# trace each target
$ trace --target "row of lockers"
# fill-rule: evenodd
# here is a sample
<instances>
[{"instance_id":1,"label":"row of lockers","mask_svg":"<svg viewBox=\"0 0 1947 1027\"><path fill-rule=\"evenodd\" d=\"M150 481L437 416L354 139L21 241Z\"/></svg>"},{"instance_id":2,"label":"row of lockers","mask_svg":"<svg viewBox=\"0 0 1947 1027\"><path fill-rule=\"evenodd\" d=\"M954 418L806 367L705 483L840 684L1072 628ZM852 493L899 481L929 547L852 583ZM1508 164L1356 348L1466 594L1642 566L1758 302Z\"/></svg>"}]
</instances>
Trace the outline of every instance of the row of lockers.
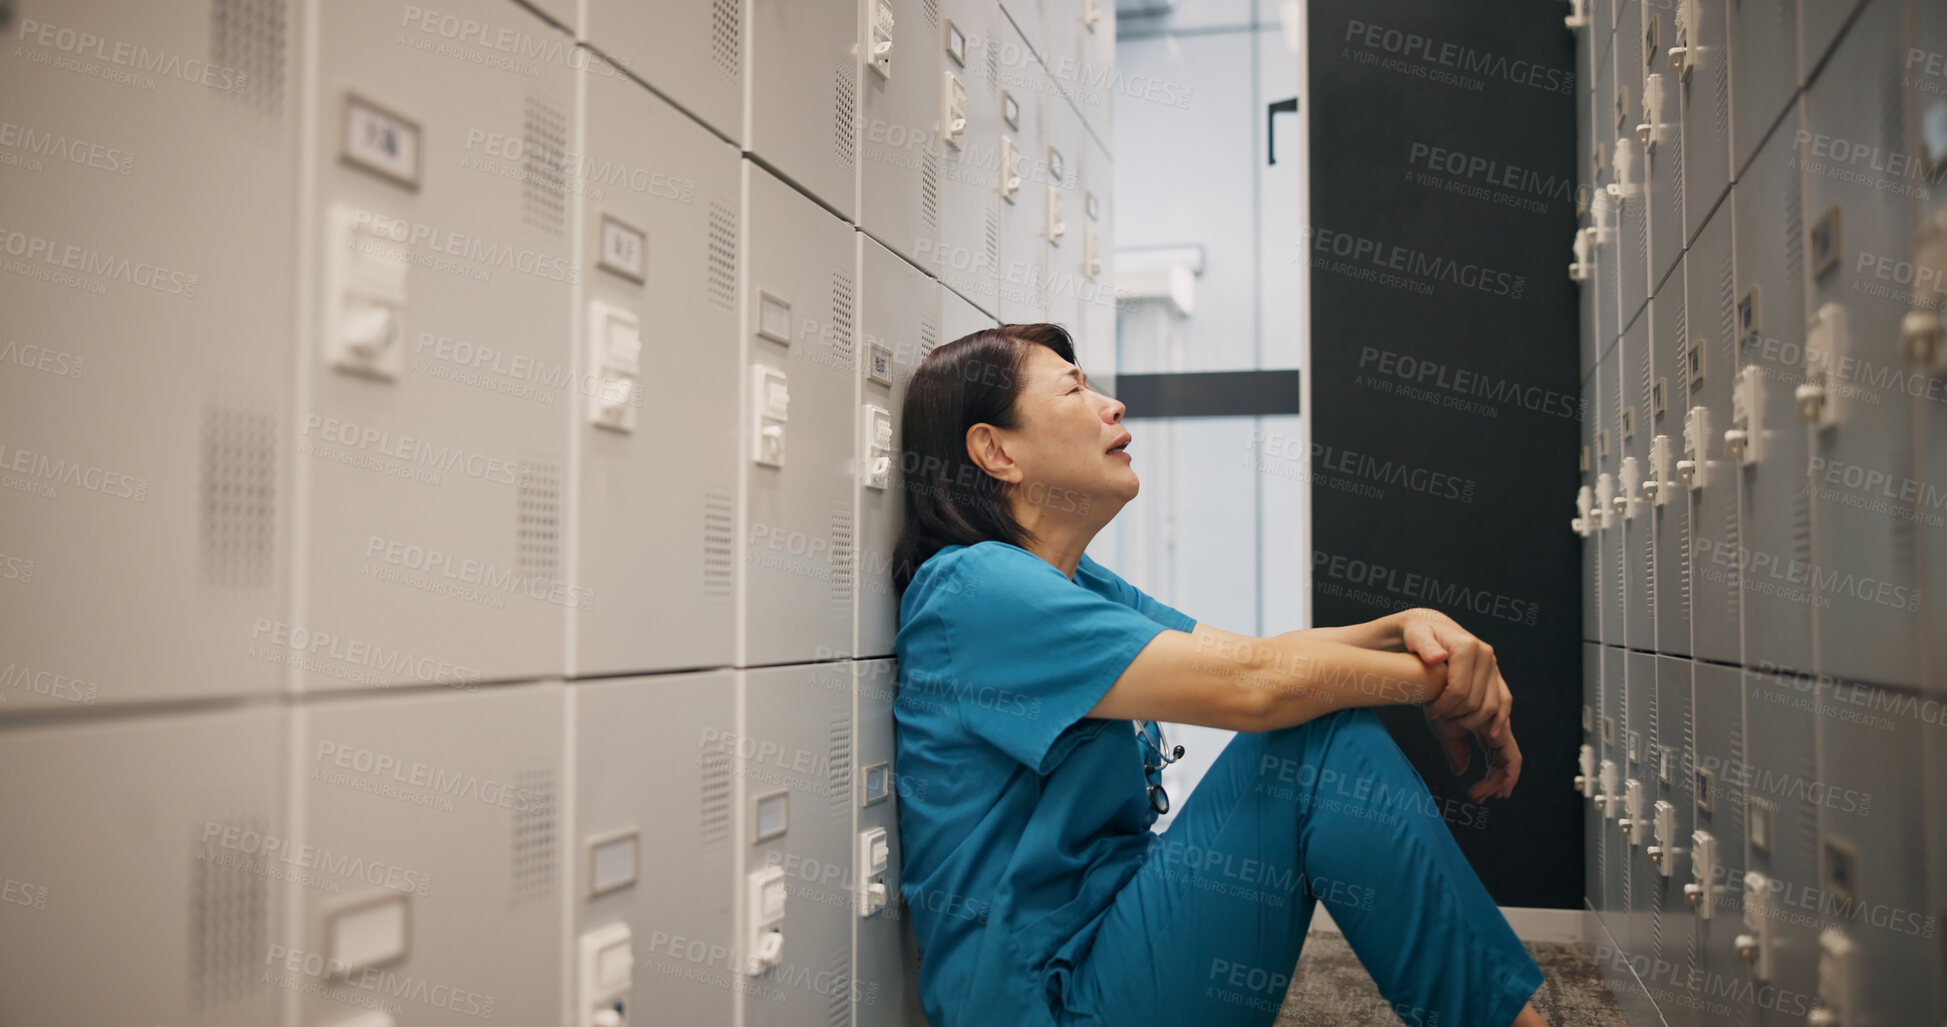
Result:
<instances>
[{"instance_id":1,"label":"row of lockers","mask_svg":"<svg viewBox=\"0 0 1947 1027\"><path fill-rule=\"evenodd\" d=\"M1688 0L1678 3L1593 3L1575 8L1584 208L1569 275L1582 286L1583 449L1574 529L1584 537L1584 737L1576 786L1588 800L1588 901L1604 928L1602 968L1626 1003L1673 1024L1887 1025L1947 1022L1947 737L1941 584L1947 566L1947 347L1938 346L1947 239L1937 189L1947 144L1935 126L1947 113L1947 10L1919 1L1812 2Z\"/></svg>"},{"instance_id":2,"label":"row of lockers","mask_svg":"<svg viewBox=\"0 0 1947 1027\"><path fill-rule=\"evenodd\" d=\"M15 782L0 805L11 828L0 848L0 1012L8 1023L117 1023L332 1027L486 1022L577 1027L644 1025L924 1025L912 984L916 957L899 892L895 794L947 784L893 779L893 661L867 660L579 682L433 689L294 706L255 704L126 718L93 718L7 732L0 767Z\"/></svg>"},{"instance_id":3,"label":"row of lockers","mask_svg":"<svg viewBox=\"0 0 1947 1027\"><path fill-rule=\"evenodd\" d=\"M0 282L9 316L0 609L8 623L9 706L65 708L302 691L628 674L889 654L898 619L890 568L904 469L894 446L905 378L931 346L1004 319L1068 324L1092 369L1113 358L1114 298L1107 272L1110 167L1103 147L1038 60L1007 66L1012 19L990 0L902 6L896 55L932 54L957 69L929 79L897 60L886 78L849 55L859 117L837 123L865 140L855 162L898 216L850 224L843 192L819 193L802 151L758 137L751 153L523 7L503 0L463 0L438 12L386 0L302 6L271 0L213 0L207 21L138 5L18 5L17 49L0 68L25 148L3 240L14 273ZM832 65L752 63L752 110L830 83ZM745 56L798 27L799 6L758 3L732 19ZM944 74L964 75L967 128L955 147L928 130ZM870 150L905 85L927 95L895 154ZM113 170L57 159L93 145ZM197 81L160 72L194 54Z\"/></svg>"}]
</instances>

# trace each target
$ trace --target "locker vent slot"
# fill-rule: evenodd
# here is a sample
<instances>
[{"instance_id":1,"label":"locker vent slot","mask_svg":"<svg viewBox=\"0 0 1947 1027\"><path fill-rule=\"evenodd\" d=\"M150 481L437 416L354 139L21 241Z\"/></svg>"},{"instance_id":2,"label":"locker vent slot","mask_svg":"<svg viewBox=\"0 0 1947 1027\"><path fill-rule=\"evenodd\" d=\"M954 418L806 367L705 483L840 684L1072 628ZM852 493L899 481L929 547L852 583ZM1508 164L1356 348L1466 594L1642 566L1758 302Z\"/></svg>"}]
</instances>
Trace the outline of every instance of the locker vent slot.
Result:
<instances>
[{"instance_id":1,"label":"locker vent slot","mask_svg":"<svg viewBox=\"0 0 1947 1027\"><path fill-rule=\"evenodd\" d=\"M730 495L719 492L710 492L705 495L703 535L703 580L705 597L714 600L726 600L731 597L734 560L733 501Z\"/></svg>"},{"instance_id":2,"label":"locker vent slot","mask_svg":"<svg viewBox=\"0 0 1947 1027\"><path fill-rule=\"evenodd\" d=\"M559 104L541 96L529 95L526 102L523 132L523 202L524 220L530 226L557 237L564 231L566 213L566 196L564 160L568 130L566 113Z\"/></svg>"},{"instance_id":3,"label":"locker vent slot","mask_svg":"<svg viewBox=\"0 0 1947 1027\"><path fill-rule=\"evenodd\" d=\"M1797 176L1789 177L1785 190L1785 251L1788 291L1796 296L1801 280L1804 244L1803 202ZM1790 307L1796 316L1796 305Z\"/></svg>"},{"instance_id":4,"label":"locker vent slot","mask_svg":"<svg viewBox=\"0 0 1947 1027\"><path fill-rule=\"evenodd\" d=\"M1881 122L1879 129L1882 139L1896 140L1904 137L1906 122L1905 108L1906 104L1905 91L1902 87L1901 65L1889 62L1881 70L1878 107Z\"/></svg>"},{"instance_id":5,"label":"locker vent slot","mask_svg":"<svg viewBox=\"0 0 1947 1027\"><path fill-rule=\"evenodd\" d=\"M991 38L982 42L985 58L985 76L990 96L999 96L998 73L998 47Z\"/></svg>"},{"instance_id":6,"label":"locker vent slot","mask_svg":"<svg viewBox=\"0 0 1947 1027\"><path fill-rule=\"evenodd\" d=\"M718 72L724 76L733 78L740 74L741 68L740 50L741 25L739 0L715 0L712 7L712 56Z\"/></svg>"},{"instance_id":7,"label":"locker vent slot","mask_svg":"<svg viewBox=\"0 0 1947 1027\"><path fill-rule=\"evenodd\" d=\"M1727 249L1720 265L1718 285L1720 316L1719 340L1725 351L1725 359L1717 362L1714 366L1725 369L1734 369L1737 365L1734 358L1737 327L1735 304L1735 283L1733 259L1731 252ZM1707 368L1712 365L1706 360Z\"/></svg>"},{"instance_id":8,"label":"locker vent slot","mask_svg":"<svg viewBox=\"0 0 1947 1027\"><path fill-rule=\"evenodd\" d=\"M736 285L737 215L732 209L712 200L709 213L709 237L706 258L707 263L708 297L712 304L726 311L734 309Z\"/></svg>"},{"instance_id":9,"label":"locker vent slot","mask_svg":"<svg viewBox=\"0 0 1947 1027\"><path fill-rule=\"evenodd\" d=\"M1714 105L1713 109L1715 126L1714 139L1720 141L1715 144L1721 148L1725 139L1729 137L1729 124L1728 69L1721 49L1718 54L1712 56L1711 67L1714 89Z\"/></svg>"},{"instance_id":10,"label":"locker vent slot","mask_svg":"<svg viewBox=\"0 0 1947 1027\"><path fill-rule=\"evenodd\" d=\"M920 160L921 220L928 229L938 230L941 168L939 153L930 146L922 150Z\"/></svg>"},{"instance_id":11,"label":"locker vent slot","mask_svg":"<svg viewBox=\"0 0 1947 1027\"><path fill-rule=\"evenodd\" d=\"M921 358L928 354L938 345L938 327L923 317L920 321L919 339Z\"/></svg>"},{"instance_id":12,"label":"locker vent slot","mask_svg":"<svg viewBox=\"0 0 1947 1027\"><path fill-rule=\"evenodd\" d=\"M1680 198L1683 181L1684 155L1682 141L1682 132L1678 130L1666 132L1666 138L1659 143L1660 147L1668 150L1670 164L1669 179ZM1681 249L1682 226L1680 222L1682 208L1678 208L1679 249Z\"/></svg>"},{"instance_id":13,"label":"locker vent slot","mask_svg":"<svg viewBox=\"0 0 1947 1027\"><path fill-rule=\"evenodd\" d=\"M939 0L922 0L922 13L928 27L938 27L938 16Z\"/></svg>"},{"instance_id":14,"label":"locker vent slot","mask_svg":"<svg viewBox=\"0 0 1947 1027\"><path fill-rule=\"evenodd\" d=\"M207 831L200 826L191 833L189 880L189 932L187 962L188 998L191 1008L200 1011L213 1009L257 993L265 977L259 969L269 937L269 874L261 871L261 859L240 865L226 865L220 857L248 858L242 852L211 847L202 840ZM262 815L231 818L223 825L264 836L271 830Z\"/></svg>"},{"instance_id":15,"label":"locker vent slot","mask_svg":"<svg viewBox=\"0 0 1947 1027\"><path fill-rule=\"evenodd\" d=\"M542 768L520 773L516 780L516 802L512 832L512 903L517 906L532 900L547 900L553 896L556 882L557 817L556 812L556 775L554 769Z\"/></svg>"},{"instance_id":16,"label":"locker vent slot","mask_svg":"<svg viewBox=\"0 0 1947 1027\"><path fill-rule=\"evenodd\" d=\"M560 526L562 517L559 467L550 462L531 460L521 463L517 526L518 567L523 573L553 577L558 571Z\"/></svg>"},{"instance_id":17,"label":"locker vent slot","mask_svg":"<svg viewBox=\"0 0 1947 1027\"><path fill-rule=\"evenodd\" d=\"M834 602L849 605L853 597L852 565L853 555L853 515L849 509L835 510L832 516L831 573L831 596Z\"/></svg>"},{"instance_id":18,"label":"locker vent slot","mask_svg":"<svg viewBox=\"0 0 1947 1027\"><path fill-rule=\"evenodd\" d=\"M834 822L849 819L853 806L851 765L853 757L851 714L849 700L842 711L831 714L830 723L828 778L830 803L829 816ZM846 695L850 695L849 665L839 664L839 668L847 672Z\"/></svg>"},{"instance_id":19,"label":"locker vent slot","mask_svg":"<svg viewBox=\"0 0 1947 1027\"><path fill-rule=\"evenodd\" d=\"M853 330L854 312L854 283L851 276L842 272L833 272L832 347L841 367L851 367L854 354Z\"/></svg>"},{"instance_id":20,"label":"locker vent slot","mask_svg":"<svg viewBox=\"0 0 1947 1027\"><path fill-rule=\"evenodd\" d=\"M848 946L836 952L832 959L827 976L830 1002L828 1023L829 1027L850 1027L852 1011L852 955Z\"/></svg>"},{"instance_id":21,"label":"locker vent slot","mask_svg":"<svg viewBox=\"0 0 1947 1027\"><path fill-rule=\"evenodd\" d=\"M985 256L988 270L999 269L999 211L994 204L990 203L986 210L985 227Z\"/></svg>"},{"instance_id":22,"label":"locker vent slot","mask_svg":"<svg viewBox=\"0 0 1947 1027\"><path fill-rule=\"evenodd\" d=\"M219 69L227 69L242 79L241 88L212 91L215 96L226 99L232 109L281 122L284 109L285 60L288 19L285 0L212 0L210 11L210 61Z\"/></svg>"},{"instance_id":23,"label":"locker vent slot","mask_svg":"<svg viewBox=\"0 0 1947 1027\"><path fill-rule=\"evenodd\" d=\"M835 74L834 143L834 156L838 162L849 168L854 165L857 128L857 67L849 62L838 64Z\"/></svg>"},{"instance_id":24,"label":"locker vent slot","mask_svg":"<svg viewBox=\"0 0 1947 1027\"><path fill-rule=\"evenodd\" d=\"M276 492L276 427L271 415L221 406L209 406L203 410L200 496L203 569L206 584L219 587L265 587L271 584L275 562Z\"/></svg>"},{"instance_id":25,"label":"locker vent slot","mask_svg":"<svg viewBox=\"0 0 1947 1027\"><path fill-rule=\"evenodd\" d=\"M1800 566L1809 568L1811 564L1812 534L1809 481L1806 487L1795 490L1792 507L1792 557Z\"/></svg>"},{"instance_id":26,"label":"locker vent slot","mask_svg":"<svg viewBox=\"0 0 1947 1027\"><path fill-rule=\"evenodd\" d=\"M731 836L731 757L722 740L708 745L701 755L700 806L700 840L706 846L727 844Z\"/></svg>"},{"instance_id":27,"label":"locker vent slot","mask_svg":"<svg viewBox=\"0 0 1947 1027\"><path fill-rule=\"evenodd\" d=\"M1738 622L1743 577L1740 567L1742 556L1739 519L1736 502L1724 502L1723 506L1724 512L1724 529L1720 542L1740 558L1724 569L1724 576L1727 580L1723 586L1725 624L1735 628Z\"/></svg>"}]
</instances>

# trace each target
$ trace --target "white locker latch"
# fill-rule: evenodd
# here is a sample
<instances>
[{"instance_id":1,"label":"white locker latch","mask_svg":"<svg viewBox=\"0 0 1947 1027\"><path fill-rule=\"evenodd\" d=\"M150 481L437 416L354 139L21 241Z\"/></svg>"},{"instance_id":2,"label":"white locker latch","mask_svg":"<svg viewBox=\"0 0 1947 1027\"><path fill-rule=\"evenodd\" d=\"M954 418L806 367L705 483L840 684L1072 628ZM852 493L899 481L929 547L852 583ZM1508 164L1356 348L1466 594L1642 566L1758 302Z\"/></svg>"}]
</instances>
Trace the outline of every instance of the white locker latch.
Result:
<instances>
[{"instance_id":1,"label":"white locker latch","mask_svg":"<svg viewBox=\"0 0 1947 1027\"><path fill-rule=\"evenodd\" d=\"M1841 303L1827 302L1821 306L1808 326L1804 356L1804 381L1795 388L1794 397L1800 418L1820 428L1833 427L1839 423L1844 413L1842 374L1849 345L1846 309Z\"/></svg>"},{"instance_id":2,"label":"white locker latch","mask_svg":"<svg viewBox=\"0 0 1947 1027\"><path fill-rule=\"evenodd\" d=\"M1683 82L1689 80L1693 64L1688 59L1690 37L1697 27L1699 12L1697 0L1681 0L1675 26L1675 39L1668 51L1669 67Z\"/></svg>"},{"instance_id":3,"label":"white locker latch","mask_svg":"<svg viewBox=\"0 0 1947 1027\"><path fill-rule=\"evenodd\" d=\"M1709 921L1714 903L1712 895L1712 881L1717 871L1714 837L1706 831L1694 831L1692 838L1692 849L1693 855L1691 869L1693 880L1684 887L1685 900L1696 909L1700 919Z\"/></svg>"},{"instance_id":4,"label":"white locker latch","mask_svg":"<svg viewBox=\"0 0 1947 1027\"><path fill-rule=\"evenodd\" d=\"M869 0L870 12L867 19L867 33L864 50L867 67L884 79L890 79L892 68L894 10L890 0Z\"/></svg>"},{"instance_id":5,"label":"white locker latch","mask_svg":"<svg viewBox=\"0 0 1947 1027\"><path fill-rule=\"evenodd\" d=\"M1708 447L1711 437L1709 408L1697 405L1686 412L1683 433L1684 459L1679 460L1676 466L1678 478L1692 489L1704 489L1709 479Z\"/></svg>"},{"instance_id":6,"label":"white locker latch","mask_svg":"<svg viewBox=\"0 0 1947 1027\"><path fill-rule=\"evenodd\" d=\"M1597 502L1596 511L1599 517L1598 529L1606 529L1613 526L1616 494L1614 477L1606 471L1598 475L1595 493Z\"/></svg>"},{"instance_id":7,"label":"white locker latch","mask_svg":"<svg viewBox=\"0 0 1947 1027\"><path fill-rule=\"evenodd\" d=\"M636 384L641 372L640 362L641 346L639 320L634 312L599 300L593 300L589 312L589 364L596 386L590 408L590 422L597 426L623 432L633 432L636 425L637 393Z\"/></svg>"},{"instance_id":8,"label":"white locker latch","mask_svg":"<svg viewBox=\"0 0 1947 1027\"><path fill-rule=\"evenodd\" d=\"M1649 73L1646 77L1642 94L1642 110L1644 121L1638 125L1636 132L1637 141L1644 149L1646 155L1654 152L1662 137L1662 124L1657 120L1663 100L1663 76L1658 73Z\"/></svg>"},{"instance_id":9,"label":"white locker latch","mask_svg":"<svg viewBox=\"0 0 1947 1027\"><path fill-rule=\"evenodd\" d=\"M1607 187L1608 194L1614 199L1626 200L1635 196L1635 184L1633 180L1635 140L1626 137L1617 137L1613 159L1614 179Z\"/></svg>"},{"instance_id":10,"label":"white locker latch","mask_svg":"<svg viewBox=\"0 0 1947 1027\"><path fill-rule=\"evenodd\" d=\"M334 369L386 380L395 379L401 371L404 343L402 319L407 297L409 259L403 245L374 224L380 219L345 202L332 205L328 217L324 338L327 358Z\"/></svg>"},{"instance_id":11,"label":"white locker latch","mask_svg":"<svg viewBox=\"0 0 1947 1027\"><path fill-rule=\"evenodd\" d=\"M1589 17L1587 9L1587 0L1570 0L1570 12L1564 19L1566 27L1573 30L1586 28L1589 24Z\"/></svg>"},{"instance_id":12,"label":"white locker latch","mask_svg":"<svg viewBox=\"0 0 1947 1027\"><path fill-rule=\"evenodd\" d=\"M1657 434L1652 437L1649 460L1651 476L1642 483L1642 494L1656 506L1666 506L1671 490L1672 442L1667 434Z\"/></svg>"},{"instance_id":13,"label":"white locker latch","mask_svg":"<svg viewBox=\"0 0 1947 1027\"><path fill-rule=\"evenodd\" d=\"M1569 279L1578 283L1588 280L1593 270L1592 263L1593 248L1596 243L1597 229L1592 225L1577 230L1574 237L1573 246L1574 259L1569 268Z\"/></svg>"},{"instance_id":14,"label":"white locker latch","mask_svg":"<svg viewBox=\"0 0 1947 1027\"><path fill-rule=\"evenodd\" d=\"M1639 461L1633 456L1627 456L1622 460L1618 483L1620 487L1612 502L1615 511L1623 515L1625 520L1633 519L1640 503L1642 481Z\"/></svg>"},{"instance_id":15,"label":"white locker latch","mask_svg":"<svg viewBox=\"0 0 1947 1027\"><path fill-rule=\"evenodd\" d=\"M1764 387L1762 370L1757 364L1747 364L1739 369L1733 387L1732 399L1733 403L1732 424L1724 433L1725 456L1745 466L1755 466L1762 457Z\"/></svg>"},{"instance_id":16,"label":"white locker latch","mask_svg":"<svg viewBox=\"0 0 1947 1027\"><path fill-rule=\"evenodd\" d=\"M788 417L789 391L786 375L782 371L760 364L753 367L753 384L752 407L754 415L752 459L758 464L783 468L786 454L785 428Z\"/></svg>"},{"instance_id":17,"label":"white locker latch","mask_svg":"<svg viewBox=\"0 0 1947 1027\"><path fill-rule=\"evenodd\" d=\"M1621 815L1621 796L1619 792L1619 769L1613 760L1604 759L1600 761L1599 777L1600 791L1596 799L1597 806L1603 810L1607 818L1616 819Z\"/></svg>"},{"instance_id":18,"label":"white locker latch","mask_svg":"<svg viewBox=\"0 0 1947 1027\"><path fill-rule=\"evenodd\" d=\"M1938 364L1947 360L1947 347L1942 347L1943 331L1942 319L1934 310L1916 309L1908 312L1902 320L1902 340L1909 360L1924 366Z\"/></svg>"},{"instance_id":19,"label":"white locker latch","mask_svg":"<svg viewBox=\"0 0 1947 1027\"><path fill-rule=\"evenodd\" d=\"M783 866L772 865L750 872L746 880L746 901L747 927L743 941L742 969L746 976L759 976L779 963L784 939L782 931L786 902L786 875Z\"/></svg>"},{"instance_id":20,"label":"white locker latch","mask_svg":"<svg viewBox=\"0 0 1947 1027\"><path fill-rule=\"evenodd\" d=\"M1821 1027L1844 1027L1853 1023L1852 970L1854 946L1844 932L1834 927L1826 927L1820 935L1820 957L1818 971L1818 996L1823 1005L1807 1014L1807 1023Z\"/></svg>"},{"instance_id":21,"label":"white locker latch","mask_svg":"<svg viewBox=\"0 0 1947 1027\"><path fill-rule=\"evenodd\" d=\"M1675 835L1675 806L1668 801L1658 800L1653 807L1653 834L1656 843L1647 849L1646 854L1651 864L1658 867L1663 877L1668 878L1672 876L1674 863L1672 842Z\"/></svg>"},{"instance_id":22,"label":"white locker latch","mask_svg":"<svg viewBox=\"0 0 1947 1027\"><path fill-rule=\"evenodd\" d=\"M1758 871L1750 870L1744 876L1743 917L1745 932L1736 936L1734 946L1739 956L1752 965L1754 977L1763 982L1770 978L1771 902L1770 878Z\"/></svg>"},{"instance_id":23,"label":"white locker latch","mask_svg":"<svg viewBox=\"0 0 1947 1027\"><path fill-rule=\"evenodd\" d=\"M1091 280L1099 279L1102 271L1102 263L1099 238L1094 227L1091 225L1084 228L1084 244L1083 269L1085 277Z\"/></svg>"},{"instance_id":24,"label":"white locker latch","mask_svg":"<svg viewBox=\"0 0 1947 1027\"><path fill-rule=\"evenodd\" d=\"M892 443L892 421L889 409L873 404L865 404L863 408L862 427L861 477L865 487L884 490L889 487Z\"/></svg>"},{"instance_id":25,"label":"white locker latch","mask_svg":"<svg viewBox=\"0 0 1947 1027\"><path fill-rule=\"evenodd\" d=\"M1046 220L1044 231L1050 244L1058 246L1066 231L1065 216L1065 204L1059 185L1049 184L1046 188Z\"/></svg>"},{"instance_id":26,"label":"white locker latch","mask_svg":"<svg viewBox=\"0 0 1947 1027\"><path fill-rule=\"evenodd\" d=\"M582 935L579 941L579 998L575 1027L625 1027L629 1022L627 1007L633 985L632 971L634 960L631 927L626 923L614 923Z\"/></svg>"},{"instance_id":27,"label":"white locker latch","mask_svg":"<svg viewBox=\"0 0 1947 1027\"><path fill-rule=\"evenodd\" d=\"M968 100L966 89L958 77L951 70L944 72L945 80L942 99L944 106L942 114L941 137L946 144L956 150L963 149L967 117Z\"/></svg>"},{"instance_id":28,"label":"white locker latch","mask_svg":"<svg viewBox=\"0 0 1947 1027\"><path fill-rule=\"evenodd\" d=\"M1581 537L1587 538L1594 534L1596 522L1592 515L1594 511L1594 495L1590 486L1584 485L1579 488L1576 501L1578 514L1571 522L1572 529Z\"/></svg>"},{"instance_id":29,"label":"white locker latch","mask_svg":"<svg viewBox=\"0 0 1947 1027\"><path fill-rule=\"evenodd\" d=\"M1578 757L1578 767L1580 771L1574 778L1574 787L1586 798L1593 798L1596 786L1595 760L1593 746L1586 744L1580 746Z\"/></svg>"},{"instance_id":30,"label":"white locker latch","mask_svg":"<svg viewBox=\"0 0 1947 1027\"><path fill-rule=\"evenodd\" d=\"M1021 152L1011 136L1003 133L1000 140L999 187L1001 196L1010 203L1016 202L1022 179L1021 173L1022 157Z\"/></svg>"},{"instance_id":31,"label":"white locker latch","mask_svg":"<svg viewBox=\"0 0 1947 1027\"><path fill-rule=\"evenodd\" d=\"M858 862L860 887L857 894L857 912L860 917L870 917L886 906L889 900L889 888L885 879L889 863L889 841L886 828L872 828L858 835Z\"/></svg>"},{"instance_id":32,"label":"white locker latch","mask_svg":"<svg viewBox=\"0 0 1947 1027\"><path fill-rule=\"evenodd\" d=\"M1091 33L1095 31L1101 17L1101 0L1083 0L1080 18L1081 22Z\"/></svg>"},{"instance_id":33,"label":"white locker latch","mask_svg":"<svg viewBox=\"0 0 1947 1027\"><path fill-rule=\"evenodd\" d=\"M1619 819L1618 828L1631 846L1642 845L1644 832L1650 825L1644 814L1644 795L1640 782L1634 778L1626 779L1624 790L1624 811L1627 815Z\"/></svg>"}]
</instances>

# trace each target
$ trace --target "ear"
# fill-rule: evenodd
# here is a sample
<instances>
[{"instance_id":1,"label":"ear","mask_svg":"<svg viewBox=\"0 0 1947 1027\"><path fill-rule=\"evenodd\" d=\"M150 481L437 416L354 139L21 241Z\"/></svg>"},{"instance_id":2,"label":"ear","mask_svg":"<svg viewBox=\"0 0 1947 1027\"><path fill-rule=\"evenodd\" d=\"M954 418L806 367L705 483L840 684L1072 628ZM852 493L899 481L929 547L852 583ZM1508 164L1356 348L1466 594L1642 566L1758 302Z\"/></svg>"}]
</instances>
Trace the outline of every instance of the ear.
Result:
<instances>
[{"instance_id":1,"label":"ear","mask_svg":"<svg viewBox=\"0 0 1947 1027\"><path fill-rule=\"evenodd\" d=\"M1002 482L1017 483L1023 478L1023 472L1007 452L999 430L983 421L969 428L966 438L967 453L971 462Z\"/></svg>"}]
</instances>

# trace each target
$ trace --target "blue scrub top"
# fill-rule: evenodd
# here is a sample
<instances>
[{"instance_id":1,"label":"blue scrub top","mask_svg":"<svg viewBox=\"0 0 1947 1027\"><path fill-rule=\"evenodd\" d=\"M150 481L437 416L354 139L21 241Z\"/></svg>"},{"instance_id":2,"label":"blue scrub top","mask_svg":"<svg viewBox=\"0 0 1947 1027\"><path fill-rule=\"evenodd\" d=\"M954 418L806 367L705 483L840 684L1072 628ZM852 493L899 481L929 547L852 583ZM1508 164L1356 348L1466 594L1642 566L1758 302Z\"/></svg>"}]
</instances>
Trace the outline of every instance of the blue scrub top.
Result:
<instances>
[{"instance_id":1,"label":"blue scrub top","mask_svg":"<svg viewBox=\"0 0 1947 1027\"><path fill-rule=\"evenodd\" d=\"M1145 787L1144 750L1131 721L1084 718L1151 638L1166 629L1193 631L1196 620L1149 597L1084 554L1073 579L1028 550L996 540L970 546L948 545L923 563L902 597L896 644L899 686L895 710L902 855L901 883L921 953L918 989L932 1027L972 1024L1054 1025L1050 1006L1119 889L1133 876L1155 836Z\"/></svg>"}]
</instances>

